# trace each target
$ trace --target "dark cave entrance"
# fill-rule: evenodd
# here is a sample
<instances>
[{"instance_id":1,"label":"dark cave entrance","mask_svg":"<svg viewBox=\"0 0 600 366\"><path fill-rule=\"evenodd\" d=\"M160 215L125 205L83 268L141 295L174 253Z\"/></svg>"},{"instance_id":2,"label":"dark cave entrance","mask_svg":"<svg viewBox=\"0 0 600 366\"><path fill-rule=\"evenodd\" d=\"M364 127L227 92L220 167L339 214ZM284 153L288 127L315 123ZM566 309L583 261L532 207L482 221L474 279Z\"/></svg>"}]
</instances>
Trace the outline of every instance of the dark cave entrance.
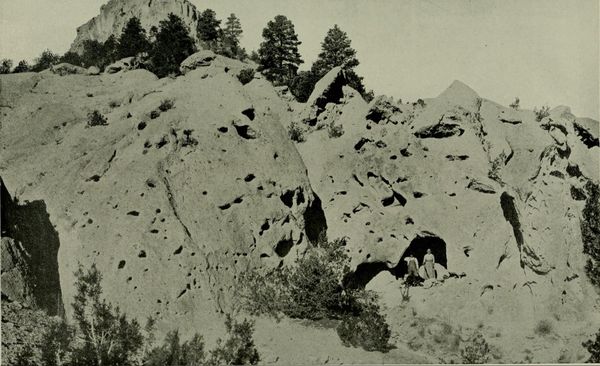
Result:
<instances>
[{"instance_id":1,"label":"dark cave entrance","mask_svg":"<svg viewBox=\"0 0 600 366\"><path fill-rule=\"evenodd\" d=\"M428 249L431 249L433 255L434 255L436 263L441 265L445 268L447 268L446 244L444 240L432 234L426 234L422 235L418 235L415 239L413 239L401 258L397 266L389 271L398 278L403 277L408 271L407 264L404 259L411 254L415 256L419 262L419 266L423 266L423 259Z\"/></svg>"},{"instance_id":2,"label":"dark cave entrance","mask_svg":"<svg viewBox=\"0 0 600 366\"><path fill-rule=\"evenodd\" d=\"M407 272L407 265L404 259L411 253L418 259L420 267L423 263L423 259L428 249L431 249L437 263L447 268L446 244L444 240L432 234L421 234L411 241L408 247L405 251L397 265L390 269L386 263L378 261L376 262L362 263L358 265L355 271L348 274L344 277L343 282L344 288L353 288L351 289L363 288L376 276L381 272L387 270L397 278L402 278Z\"/></svg>"}]
</instances>

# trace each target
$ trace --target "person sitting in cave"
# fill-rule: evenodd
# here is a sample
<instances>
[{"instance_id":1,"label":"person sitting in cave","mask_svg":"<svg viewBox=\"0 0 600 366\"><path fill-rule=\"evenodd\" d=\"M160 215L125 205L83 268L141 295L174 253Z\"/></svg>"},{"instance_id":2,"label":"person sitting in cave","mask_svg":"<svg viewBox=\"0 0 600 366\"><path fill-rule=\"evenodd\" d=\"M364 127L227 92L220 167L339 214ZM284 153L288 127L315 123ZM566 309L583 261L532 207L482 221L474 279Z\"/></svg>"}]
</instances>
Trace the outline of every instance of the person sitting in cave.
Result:
<instances>
[{"instance_id":1,"label":"person sitting in cave","mask_svg":"<svg viewBox=\"0 0 600 366\"><path fill-rule=\"evenodd\" d=\"M427 252L424 257L423 262L424 269L425 279L436 279L435 266L435 258L431 251L431 249L427 249Z\"/></svg>"},{"instance_id":2,"label":"person sitting in cave","mask_svg":"<svg viewBox=\"0 0 600 366\"><path fill-rule=\"evenodd\" d=\"M411 253L404 260L407 262L407 266L408 270L406 275L405 276L405 281L407 281L413 277L417 277L419 276L418 272L419 264L417 258Z\"/></svg>"}]
</instances>

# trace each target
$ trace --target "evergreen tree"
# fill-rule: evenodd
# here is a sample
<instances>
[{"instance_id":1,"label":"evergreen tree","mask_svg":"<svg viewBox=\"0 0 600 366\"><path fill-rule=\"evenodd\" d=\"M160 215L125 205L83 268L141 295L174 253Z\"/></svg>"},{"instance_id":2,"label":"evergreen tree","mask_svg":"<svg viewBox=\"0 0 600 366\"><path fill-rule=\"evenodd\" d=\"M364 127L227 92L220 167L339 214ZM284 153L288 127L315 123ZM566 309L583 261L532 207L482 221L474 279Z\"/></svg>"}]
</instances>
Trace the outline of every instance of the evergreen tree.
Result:
<instances>
[{"instance_id":1,"label":"evergreen tree","mask_svg":"<svg viewBox=\"0 0 600 366\"><path fill-rule=\"evenodd\" d=\"M13 61L9 59L2 59L2 60L0 63L0 74L6 74L10 73L11 70L13 65Z\"/></svg>"},{"instance_id":2,"label":"evergreen tree","mask_svg":"<svg viewBox=\"0 0 600 366\"><path fill-rule=\"evenodd\" d=\"M71 51L67 52L62 56L61 57L59 62L62 63L67 63L78 66L83 66L83 60L82 56L75 52L69 52Z\"/></svg>"},{"instance_id":3,"label":"evergreen tree","mask_svg":"<svg viewBox=\"0 0 600 366\"><path fill-rule=\"evenodd\" d=\"M237 18L235 14L232 13L227 19L223 32L222 36L223 50L225 55L230 57L241 58L245 52L240 46L240 38L243 32L239 18Z\"/></svg>"},{"instance_id":4,"label":"evergreen tree","mask_svg":"<svg viewBox=\"0 0 600 366\"><path fill-rule=\"evenodd\" d=\"M286 84L292 81L296 74L298 67L303 61L298 51L298 46L301 44L295 31L293 23L283 15L277 15L273 21L269 21L262 34L264 40L261 44L258 52L259 56L259 71L263 72L267 79L277 84Z\"/></svg>"},{"instance_id":5,"label":"evergreen tree","mask_svg":"<svg viewBox=\"0 0 600 366\"><path fill-rule=\"evenodd\" d=\"M146 36L146 30L141 25L140 20L136 17L131 17L123 29L118 42L118 48L117 52L119 58L129 57L138 55L140 53L147 52L150 46L150 44Z\"/></svg>"},{"instance_id":6,"label":"evergreen tree","mask_svg":"<svg viewBox=\"0 0 600 366\"><path fill-rule=\"evenodd\" d=\"M351 42L346 33L341 30L336 24L335 26L328 31L324 40L321 44L322 52L318 55L318 59L312 65L311 70L320 78L335 67L340 66L345 70L350 70L359 65L359 62L356 58L356 52L351 46Z\"/></svg>"},{"instance_id":7,"label":"evergreen tree","mask_svg":"<svg viewBox=\"0 0 600 366\"><path fill-rule=\"evenodd\" d=\"M83 43L83 47L82 62L84 67L97 66L101 71L108 65L114 62L118 59L118 43L115 36L112 35L103 43L96 40L85 40Z\"/></svg>"},{"instance_id":8,"label":"evergreen tree","mask_svg":"<svg viewBox=\"0 0 600 366\"><path fill-rule=\"evenodd\" d=\"M212 50L216 50L219 42L221 32L220 25L221 21L216 18L216 13L211 9L207 9L203 12L202 12L198 20L197 33L198 38L207 48Z\"/></svg>"},{"instance_id":9,"label":"evergreen tree","mask_svg":"<svg viewBox=\"0 0 600 366\"><path fill-rule=\"evenodd\" d=\"M327 32L325 39L321 44L322 52L318 55L318 59L312 64L311 71L314 75L315 84L321 78L328 72L335 67L340 66L346 71L346 76L348 81L348 85L360 93L365 100L369 101L372 97L372 92L367 92L363 83L363 78L357 75L354 68L360 64L356 57L356 52L351 46L351 41L348 37L346 32L343 31L336 25Z\"/></svg>"},{"instance_id":10,"label":"evergreen tree","mask_svg":"<svg viewBox=\"0 0 600 366\"><path fill-rule=\"evenodd\" d=\"M21 60L15 68L14 67L13 73L19 73L28 72L30 71L30 67L27 61L25 60Z\"/></svg>"},{"instance_id":11,"label":"evergreen tree","mask_svg":"<svg viewBox=\"0 0 600 366\"><path fill-rule=\"evenodd\" d=\"M158 77L164 77L172 73L177 74L179 71L179 65L183 60L195 52L195 45L194 41L189 34L189 30L181 18L170 12L167 19L160 22L158 31L155 36L155 41L150 52L151 69Z\"/></svg>"},{"instance_id":12,"label":"evergreen tree","mask_svg":"<svg viewBox=\"0 0 600 366\"><path fill-rule=\"evenodd\" d=\"M42 52L42 54L35 60L35 64L30 69L35 72L39 72L45 70L58 63L60 59L59 55L54 53L48 49L47 49Z\"/></svg>"}]
</instances>

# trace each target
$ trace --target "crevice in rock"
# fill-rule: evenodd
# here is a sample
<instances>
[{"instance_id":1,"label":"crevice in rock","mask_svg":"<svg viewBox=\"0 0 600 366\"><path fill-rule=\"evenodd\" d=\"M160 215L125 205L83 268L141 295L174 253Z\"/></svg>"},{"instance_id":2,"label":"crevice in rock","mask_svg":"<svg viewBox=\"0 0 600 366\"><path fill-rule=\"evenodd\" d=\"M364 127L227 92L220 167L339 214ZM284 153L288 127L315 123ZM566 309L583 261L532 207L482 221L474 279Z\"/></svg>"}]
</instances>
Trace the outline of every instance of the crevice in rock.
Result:
<instances>
[{"instance_id":1,"label":"crevice in rock","mask_svg":"<svg viewBox=\"0 0 600 366\"><path fill-rule=\"evenodd\" d=\"M453 136L460 136L464 133L464 129L461 128L458 124L448 123L439 123L432 126L425 127L414 133L415 136L422 139L429 138L445 138Z\"/></svg>"},{"instance_id":2,"label":"crevice in rock","mask_svg":"<svg viewBox=\"0 0 600 366\"><path fill-rule=\"evenodd\" d=\"M521 229L521 225L517 209L515 205L514 198L506 192L502 192L500 199L500 202L504 217L508 223L512 226L514 235L519 250L520 252L524 243L524 238ZM521 261L521 265L523 268L523 264Z\"/></svg>"}]
</instances>

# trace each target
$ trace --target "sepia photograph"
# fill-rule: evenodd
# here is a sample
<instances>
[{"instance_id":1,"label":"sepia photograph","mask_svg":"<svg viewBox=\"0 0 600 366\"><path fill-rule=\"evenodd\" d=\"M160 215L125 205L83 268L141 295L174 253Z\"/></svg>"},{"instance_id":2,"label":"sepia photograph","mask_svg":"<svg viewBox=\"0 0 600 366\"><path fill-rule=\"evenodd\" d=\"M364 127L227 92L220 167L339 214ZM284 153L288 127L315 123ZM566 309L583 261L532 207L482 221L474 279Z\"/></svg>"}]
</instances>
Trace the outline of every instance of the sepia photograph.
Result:
<instances>
[{"instance_id":1,"label":"sepia photograph","mask_svg":"<svg viewBox=\"0 0 600 366\"><path fill-rule=\"evenodd\" d=\"M391 365L408 364L600 364L600 1L589 0L0 0L0 90L1 366Z\"/></svg>"}]
</instances>

